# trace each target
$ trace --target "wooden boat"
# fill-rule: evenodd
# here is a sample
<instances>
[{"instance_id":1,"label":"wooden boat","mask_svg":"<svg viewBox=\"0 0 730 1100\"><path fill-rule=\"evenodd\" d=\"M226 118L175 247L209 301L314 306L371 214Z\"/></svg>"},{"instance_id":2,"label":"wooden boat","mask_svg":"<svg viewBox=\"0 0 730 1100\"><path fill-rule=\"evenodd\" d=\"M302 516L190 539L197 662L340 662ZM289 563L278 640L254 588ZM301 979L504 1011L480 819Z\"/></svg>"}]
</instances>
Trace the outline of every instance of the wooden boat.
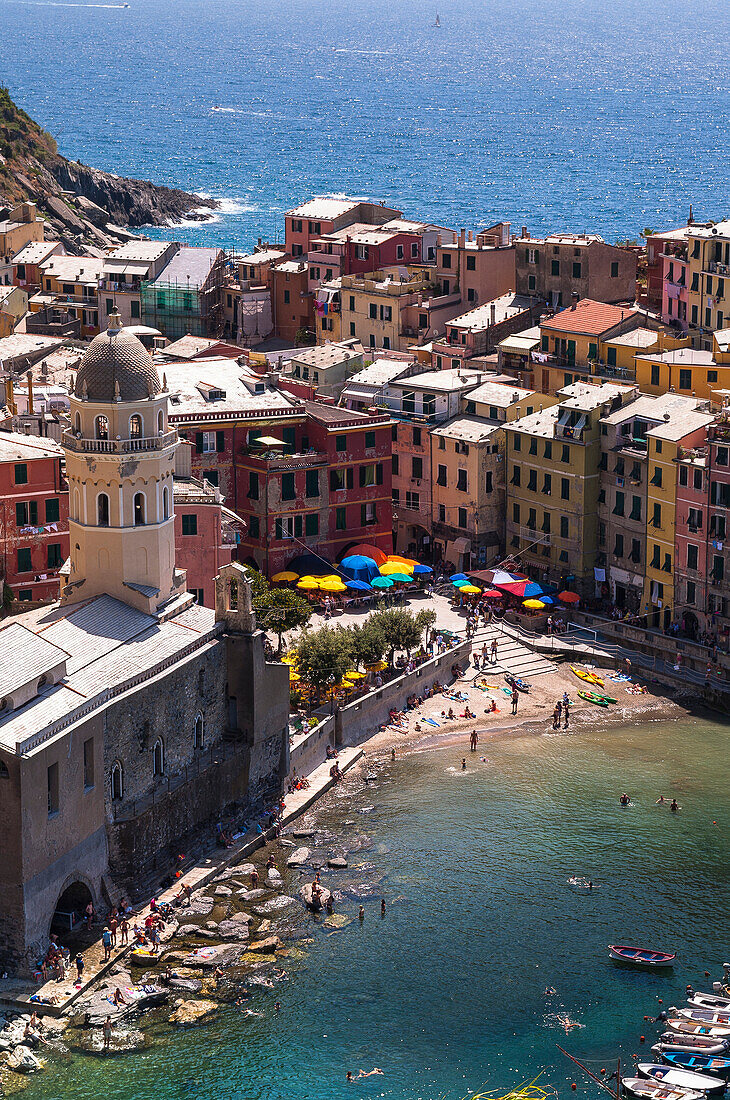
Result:
<instances>
[{"instance_id":1,"label":"wooden boat","mask_svg":"<svg viewBox=\"0 0 730 1100\"><path fill-rule=\"evenodd\" d=\"M678 1051L667 1051L661 1055L666 1064L693 1071L702 1074L712 1075L726 1080L730 1075L730 1057L711 1055L698 1052L694 1053Z\"/></svg>"},{"instance_id":2,"label":"wooden boat","mask_svg":"<svg viewBox=\"0 0 730 1100\"><path fill-rule=\"evenodd\" d=\"M516 688L519 692L529 693L530 689L530 685L524 680L509 673L505 673L504 678L511 688Z\"/></svg>"},{"instance_id":3,"label":"wooden boat","mask_svg":"<svg viewBox=\"0 0 730 1100\"><path fill-rule=\"evenodd\" d=\"M595 693L582 690L578 690L578 697L601 707L607 708L609 704L607 700L601 696L599 696Z\"/></svg>"},{"instance_id":4,"label":"wooden boat","mask_svg":"<svg viewBox=\"0 0 730 1100\"><path fill-rule=\"evenodd\" d=\"M623 1078L622 1087L626 1093L641 1100L702 1100L703 1093L695 1090L690 1090L662 1084L661 1082L638 1077L636 1078Z\"/></svg>"},{"instance_id":5,"label":"wooden boat","mask_svg":"<svg viewBox=\"0 0 730 1100\"><path fill-rule=\"evenodd\" d=\"M694 1090L706 1094L722 1093L725 1089L725 1083L722 1079L710 1077L703 1074L682 1068L666 1065L650 1063L639 1063L636 1067L640 1076L652 1080L658 1081L664 1084L690 1090Z\"/></svg>"},{"instance_id":6,"label":"wooden boat","mask_svg":"<svg viewBox=\"0 0 730 1100\"><path fill-rule=\"evenodd\" d=\"M572 672L579 678L584 681L604 688L604 680L596 674L576 667L571 665L570 667Z\"/></svg>"},{"instance_id":7,"label":"wooden boat","mask_svg":"<svg viewBox=\"0 0 730 1100\"><path fill-rule=\"evenodd\" d=\"M696 991L688 999L687 1004L699 1007L713 1008L722 1011L726 1010L730 1012L730 997L713 994L708 994Z\"/></svg>"},{"instance_id":8,"label":"wooden boat","mask_svg":"<svg viewBox=\"0 0 730 1100\"><path fill-rule=\"evenodd\" d=\"M689 1008L677 1010L676 1014L678 1018L688 1019L697 1022L712 1024L725 1024L730 1023L730 1011L716 1008L691 1006Z\"/></svg>"},{"instance_id":9,"label":"wooden boat","mask_svg":"<svg viewBox=\"0 0 730 1100\"><path fill-rule=\"evenodd\" d=\"M672 967L677 954L623 945L616 945L608 944L611 958L619 962L642 967L655 968L665 968Z\"/></svg>"},{"instance_id":10,"label":"wooden boat","mask_svg":"<svg viewBox=\"0 0 730 1100\"><path fill-rule=\"evenodd\" d=\"M723 1024L704 1023L678 1018L673 1018L666 1021L667 1028L672 1032L684 1035L691 1035L719 1040L730 1040L730 1022Z\"/></svg>"}]
</instances>

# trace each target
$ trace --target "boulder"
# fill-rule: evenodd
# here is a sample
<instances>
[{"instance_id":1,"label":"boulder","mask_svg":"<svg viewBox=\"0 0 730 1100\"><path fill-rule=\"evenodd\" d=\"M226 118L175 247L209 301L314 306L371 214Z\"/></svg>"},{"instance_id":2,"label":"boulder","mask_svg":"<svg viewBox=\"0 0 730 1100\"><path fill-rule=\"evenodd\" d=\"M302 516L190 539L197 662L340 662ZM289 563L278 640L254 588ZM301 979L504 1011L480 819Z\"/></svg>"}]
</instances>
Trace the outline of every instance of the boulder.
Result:
<instances>
[{"instance_id":1,"label":"boulder","mask_svg":"<svg viewBox=\"0 0 730 1100\"><path fill-rule=\"evenodd\" d=\"M198 928L197 932L197 936L210 940L216 939L218 935L217 930L212 930L207 927L203 928Z\"/></svg>"},{"instance_id":2,"label":"boulder","mask_svg":"<svg viewBox=\"0 0 730 1100\"><path fill-rule=\"evenodd\" d=\"M232 920L225 920L220 922L218 929L218 934L221 939L226 940L247 940L249 935L248 924Z\"/></svg>"},{"instance_id":3,"label":"boulder","mask_svg":"<svg viewBox=\"0 0 730 1100\"><path fill-rule=\"evenodd\" d=\"M261 940L251 942L248 946L249 952L264 953L274 953L282 944L277 936L271 936Z\"/></svg>"},{"instance_id":4,"label":"boulder","mask_svg":"<svg viewBox=\"0 0 730 1100\"><path fill-rule=\"evenodd\" d=\"M218 1006L215 1002L203 1000L191 1000L182 1002L169 1018L169 1022L177 1026L194 1026L210 1018L217 1011Z\"/></svg>"},{"instance_id":5,"label":"boulder","mask_svg":"<svg viewBox=\"0 0 730 1100\"><path fill-rule=\"evenodd\" d=\"M14 1049L7 1059L6 1064L8 1068L18 1073L28 1073L36 1071L42 1068L40 1061L31 1051L27 1046L21 1044Z\"/></svg>"},{"instance_id":6,"label":"boulder","mask_svg":"<svg viewBox=\"0 0 730 1100\"><path fill-rule=\"evenodd\" d=\"M239 865L235 869L235 874L241 876L239 875L247 876L251 874L256 869L254 863L244 863Z\"/></svg>"},{"instance_id":7,"label":"boulder","mask_svg":"<svg viewBox=\"0 0 730 1100\"><path fill-rule=\"evenodd\" d=\"M178 961L179 965L186 968L206 970L215 968L219 966L233 965L240 957L243 951L240 947L229 944L220 944L215 946L208 946L193 951L188 955Z\"/></svg>"},{"instance_id":8,"label":"boulder","mask_svg":"<svg viewBox=\"0 0 730 1100\"><path fill-rule=\"evenodd\" d=\"M219 898L227 898L231 896L233 892L230 887L224 885L220 885L216 887L214 893L214 897Z\"/></svg>"},{"instance_id":9,"label":"boulder","mask_svg":"<svg viewBox=\"0 0 730 1100\"><path fill-rule=\"evenodd\" d=\"M342 869L347 868L348 864L347 859L342 856L335 856L328 859L328 867L335 869Z\"/></svg>"},{"instance_id":10,"label":"boulder","mask_svg":"<svg viewBox=\"0 0 730 1100\"><path fill-rule=\"evenodd\" d=\"M173 990L193 994L198 994L202 989L202 980L191 978L181 978L171 978L167 981L167 985Z\"/></svg>"},{"instance_id":11,"label":"boulder","mask_svg":"<svg viewBox=\"0 0 730 1100\"><path fill-rule=\"evenodd\" d=\"M242 911L241 911L234 914L229 918L232 922L244 924L248 926L252 923L254 918L248 914Z\"/></svg>"},{"instance_id":12,"label":"boulder","mask_svg":"<svg viewBox=\"0 0 730 1100\"><path fill-rule=\"evenodd\" d=\"M94 1029L84 1032L74 1043L74 1047L86 1053L101 1056L113 1055L140 1051L145 1045L145 1036L139 1029L113 1028L109 1050L105 1050L104 1045L103 1030L100 1026Z\"/></svg>"},{"instance_id":13,"label":"boulder","mask_svg":"<svg viewBox=\"0 0 730 1100\"><path fill-rule=\"evenodd\" d=\"M197 894L192 897L189 906L182 906L180 915L184 919L187 915L208 916L211 912L214 906L214 899L201 894Z\"/></svg>"},{"instance_id":14,"label":"boulder","mask_svg":"<svg viewBox=\"0 0 730 1100\"><path fill-rule=\"evenodd\" d=\"M316 836L316 830L312 827L301 826L292 830L291 835L296 839L310 839Z\"/></svg>"},{"instance_id":15,"label":"boulder","mask_svg":"<svg viewBox=\"0 0 730 1100\"><path fill-rule=\"evenodd\" d=\"M239 891L238 896L241 899L245 901L250 901L264 896L268 892L262 888L257 888L255 889L246 889Z\"/></svg>"},{"instance_id":16,"label":"boulder","mask_svg":"<svg viewBox=\"0 0 730 1100\"><path fill-rule=\"evenodd\" d=\"M215 932L218 928L218 922L210 920L205 923L205 928L210 931Z\"/></svg>"},{"instance_id":17,"label":"boulder","mask_svg":"<svg viewBox=\"0 0 730 1100\"><path fill-rule=\"evenodd\" d=\"M288 859L286 864L290 867L294 867L301 866L307 863L310 857L310 849L306 847L301 847L296 849Z\"/></svg>"},{"instance_id":18,"label":"boulder","mask_svg":"<svg viewBox=\"0 0 730 1100\"><path fill-rule=\"evenodd\" d=\"M282 874L275 868L270 868L267 873L266 879L268 884L277 887L282 883Z\"/></svg>"},{"instance_id":19,"label":"boulder","mask_svg":"<svg viewBox=\"0 0 730 1100\"><path fill-rule=\"evenodd\" d=\"M254 912L259 915L266 916L290 905L294 904L295 899L285 895L280 895L269 900L260 906L254 907Z\"/></svg>"},{"instance_id":20,"label":"boulder","mask_svg":"<svg viewBox=\"0 0 730 1100\"><path fill-rule=\"evenodd\" d=\"M312 883L306 883L299 889L299 896L307 907L314 912L322 910L326 905L331 896L331 892L324 887L320 887L320 894L318 899L313 898Z\"/></svg>"},{"instance_id":21,"label":"boulder","mask_svg":"<svg viewBox=\"0 0 730 1100\"><path fill-rule=\"evenodd\" d=\"M199 926L194 924L185 924L179 926L176 932L176 937L185 937L198 935L197 934L199 930Z\"/></svg>"}]
</instances>

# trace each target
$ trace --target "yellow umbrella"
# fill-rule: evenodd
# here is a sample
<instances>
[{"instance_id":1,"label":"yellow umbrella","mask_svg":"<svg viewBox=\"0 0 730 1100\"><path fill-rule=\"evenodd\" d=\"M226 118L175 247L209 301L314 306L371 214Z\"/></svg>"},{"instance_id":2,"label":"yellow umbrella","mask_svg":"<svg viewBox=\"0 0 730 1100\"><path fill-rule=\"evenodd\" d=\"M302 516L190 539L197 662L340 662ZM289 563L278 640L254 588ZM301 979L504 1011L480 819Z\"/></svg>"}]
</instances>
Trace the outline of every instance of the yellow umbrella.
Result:
<instances>
[{"instance_id":1,"label":"yellow umbrella","mask_svg":"<svg viewBox=\"0 0 730 1100\"><path fill-rule=\"evenodd\" d=\"M351 670L345 674L347 679L351 680L355 680L364 678L365 674L361 672L355 670Z\"/></svg>"},{"instance_id":2,"label":"yellow umbrella","mask_svg":"<svg viewBox=\"0 0 730 1100\"><path fill-rule=\"evenodd\" d=\"M404 562L393 562L389 561L380 567L379 571L381 575L388 576L393 574L412 573L415 566L405 564Z\"/></svg>"},{"instance_id":3,"label":"yellow umbrella","mask_svg":"<svg viewBox=\"0 0 730 1100\"><path fill-rule=\"evenodd\" d=\"M312 577L305 577L298 581L296 588L306 590L320 589L320 582L316 579Z\"/></svg>"},{"instance_id":4,"label":"yellow umbrella","mask_svg":"<svg viewBox=\"0 0 730 1100\"><path fill-rule=\"evenodd\" d=\"M320 582L338 582L342 583L342 578L337 574L332 573L319 578Z\"/></svg>"},{"instance_id":5,"label":"yellow umbrella","mask_svg":"<svg viewBox=\"0 0 730 1100\"><path fill-rule=\"evenodd\" d=\"M282 583L294 581L299 578L299 574L291 571L284 571L274 575L271 579L273 583Z\"/></svg>"},{"instance_id":6,"label":"yellow umbrella","mask_svg":"<svg viewBox=\"0 0 730 1100\"><path fill-rule=\"evenodd\" d=\"M297 682L301 680L301 676L297 673L293 671L290 671L290 681L293 682Z\"/></svg>"},{"instance_id":7,"label":"yellow umbrella","mask_svg":"<svg viewBox=\"0 0 730 1100\"><path fill-rule=\"evenodd\" d=\"M458 590L460 593L477 594L482 590L476 586L467 584L467 585L460 586Z\"/></svg>"},{"instance_id":8,"label":"yellow umbrella","mask_svg":"<svg viewBox=\"0 0 730 1100\"><path fill-rule=\"evenodd\" d=\"M382 671L388 668L387 663L381 660L380 661L367 665L368 669L372 671Z\"/></svg>"},{"instance_id":9,"label":"yellow umbrella","mask_svg":"<svg viewBox=\"0 0 730 1100\"><path fill-rule=\"evenodd\" d=\"M539 610L543 609L546 605L538 599L528 599L523 601L523 606L529 609Z\"/></svg>"},{"instance_id":10,"label":"yellow umbrella","mask_svg":"<svg viewBox=\"0 0 730 1100\"><path fill-rule=\"evenodd\" d=\"M412 559L397 555L389 555L387 558L387 562L399 563L410 567L410 571L412 571L418 563Z\"/></svg>"},{"instance_id":11,"label":"yellow umbrella","mask_svg":"<svg viewBox=\"0 0 730 1100\"><path fill-rule=\"evenodd\" d=\"M338 578L331 579L325 578L320 582L319 587L321 590L329 593L338 593L346 591L346 585Z\"/></svg>"}]
</instances>

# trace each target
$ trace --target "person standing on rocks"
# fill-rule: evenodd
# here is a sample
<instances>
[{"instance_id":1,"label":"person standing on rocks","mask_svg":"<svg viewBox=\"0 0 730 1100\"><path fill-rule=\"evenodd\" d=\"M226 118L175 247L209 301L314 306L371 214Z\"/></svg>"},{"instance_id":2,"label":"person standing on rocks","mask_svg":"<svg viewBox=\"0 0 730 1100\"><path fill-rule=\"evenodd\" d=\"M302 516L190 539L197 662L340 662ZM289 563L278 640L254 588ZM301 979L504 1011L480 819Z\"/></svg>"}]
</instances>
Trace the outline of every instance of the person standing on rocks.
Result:
<instances>
[{"instance_id":1,"label":"person standing on rocks","mask_svg":"<svg viewBox=\"0 0 730 1100\"><path fill-rule=\"evenodd\" d=\"M104 962L108 961L111 955L112 937L110 929L105 924L102 934L102 942L104 950Z\"/></svg>"}]
</instances>

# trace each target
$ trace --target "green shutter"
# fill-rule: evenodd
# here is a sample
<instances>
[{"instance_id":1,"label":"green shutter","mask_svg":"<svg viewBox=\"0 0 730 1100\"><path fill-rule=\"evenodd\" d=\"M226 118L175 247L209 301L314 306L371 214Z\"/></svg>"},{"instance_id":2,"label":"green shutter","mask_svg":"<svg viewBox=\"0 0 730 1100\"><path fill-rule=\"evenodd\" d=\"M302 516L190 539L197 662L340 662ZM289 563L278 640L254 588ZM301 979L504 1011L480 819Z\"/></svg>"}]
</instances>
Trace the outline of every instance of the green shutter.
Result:
<instances>
[{"instance_id":1,"label":"green shutter","mask_svg":"<svg viewBox=\"0 0 730 1100\"><path fill-rule=\"evenodd\" d=\"M367 516L365 504L361 504L361 527L364 527L366 524L366 520Z\"/></svg>"},{"instance_id":2,"label":"green shutter","mask_svg":"<svg viewBox=\"0 0 730 1100\"><path fill-rule=\"evenodd\" d=\"M317 513L307 513L305 520L305 532L307 536L314 536L319 534L319 517Z\"/></svg>"},{"instance_id":3,"label":"green shutter","mask_svg":"<svg viewBox=\"0 0 730 1100\"><path fill-rule=\"evenodd\" d=\"M294 518L294 537L301 537L303 532L303 520L301 515L296 515Z\"/></svg>"},{"instance_id":4,"label":"green shutter","mask_svg":"<svg viewBox=\"0 0 730 1100\"><path fill-rule=\"evenodd\" d=\"M217 430L216 433L216 451L220 453L224 451L225 445L225 434L223 430Z\"/></svg>"},{"instance_id":5,"label":"green shutter","mask_svg":"<svg viewBox=\"0 0 730 1100\"><path fill-rule=\"evenodd\" d=\"M379 462L376 466L376 485L383 485L383 466Z\"/></svg>"},{"instance_id":6,"label":"green shutter","mask_svg":"<svg viewBox=\"0 0 730 1100\"><path fill-rule=\"evenodd\" d=\"M197 453L202 454L203 452L203 432L195 432L195 445Z\"/></svg>"},{"instance_id":7,"label":"green shutter","mask_svg":"<svg viewBox=\"0 0 730 1100\"><path fill-rule=\"evenodd\" d=\"M276 518L275 523L275 537L279 540L283 538L282 518Z\"/></svg>"}]
</instances>

